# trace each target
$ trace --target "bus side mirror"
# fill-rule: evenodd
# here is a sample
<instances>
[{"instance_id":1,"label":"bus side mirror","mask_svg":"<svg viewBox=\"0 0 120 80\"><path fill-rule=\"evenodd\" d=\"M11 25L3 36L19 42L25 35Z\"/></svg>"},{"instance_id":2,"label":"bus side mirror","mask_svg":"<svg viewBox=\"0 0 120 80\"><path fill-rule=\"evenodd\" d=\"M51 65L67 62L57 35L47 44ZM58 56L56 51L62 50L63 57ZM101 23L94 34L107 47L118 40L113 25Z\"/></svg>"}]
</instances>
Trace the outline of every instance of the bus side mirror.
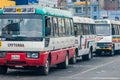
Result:
<instances>
[{"instance_id":1,"label":"bus side mirror","mask_svg":"<svg viewBox=\"0 0 120 80\"><path fill-rule=\"evenodd\" d=\"M47 36L51 35L51 28L50 27L46 27L45 34Z\"/></svg>"}]
</instances>

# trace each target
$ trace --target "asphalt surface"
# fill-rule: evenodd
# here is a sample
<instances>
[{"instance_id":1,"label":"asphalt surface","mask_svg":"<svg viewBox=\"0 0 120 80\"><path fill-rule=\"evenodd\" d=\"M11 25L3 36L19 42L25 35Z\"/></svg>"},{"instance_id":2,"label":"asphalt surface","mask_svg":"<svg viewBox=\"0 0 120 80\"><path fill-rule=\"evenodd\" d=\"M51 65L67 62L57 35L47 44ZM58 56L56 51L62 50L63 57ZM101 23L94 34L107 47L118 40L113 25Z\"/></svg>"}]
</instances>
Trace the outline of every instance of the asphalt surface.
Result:
<instances>
[{"instance_id":1,"label":"asphalt surface","mask_svg":"<svg viewBox=\"0 0 120 80\"><path fill-rule=\"evenodd\" d=\"M77 63L72 65L68 65L70 66L66 69L58 69L55 67L51 68L51 69L50 73L46 76L38 74L37 73L32 71L16 70L12 70L10 69L7 74L3 75L0 75L0 80L120 80L120 54L118 55L116 55L112 57L108 56L94 57L92 60L88 61L83 61L80 59L78 59Z\"/></svg>"}]
</instances>

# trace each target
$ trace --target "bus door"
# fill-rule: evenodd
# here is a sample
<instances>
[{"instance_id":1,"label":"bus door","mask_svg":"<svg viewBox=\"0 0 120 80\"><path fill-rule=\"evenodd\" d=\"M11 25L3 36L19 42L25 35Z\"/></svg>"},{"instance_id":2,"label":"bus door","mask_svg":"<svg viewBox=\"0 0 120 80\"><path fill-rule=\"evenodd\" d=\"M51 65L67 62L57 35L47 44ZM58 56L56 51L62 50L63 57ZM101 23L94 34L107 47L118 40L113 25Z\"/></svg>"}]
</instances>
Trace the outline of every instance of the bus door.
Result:
<instances>
[{"instance_id":1,"label":"bus door","mask_svg":"<svg viewBox=\"0 0 120 80\"><path fill-rule=\"evenodd\" d=\"M80 24L75 24L74 27L74 33L77 38L78 42L79 50L82 49L82 43L81 45L82 41L82 37L84 37L80 34L82 34L81 30L82 32Z\"/></svg>"}]
</instances>

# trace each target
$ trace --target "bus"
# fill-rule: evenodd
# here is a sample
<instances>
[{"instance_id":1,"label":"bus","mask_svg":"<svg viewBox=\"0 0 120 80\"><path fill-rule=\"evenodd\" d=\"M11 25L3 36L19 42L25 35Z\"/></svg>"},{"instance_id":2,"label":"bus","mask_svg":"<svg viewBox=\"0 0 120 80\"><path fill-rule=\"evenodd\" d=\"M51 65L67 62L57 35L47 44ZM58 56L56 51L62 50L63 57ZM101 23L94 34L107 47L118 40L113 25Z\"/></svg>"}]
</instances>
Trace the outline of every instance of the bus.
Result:
<instances>
[{"instance_id":1,"label":"bus","mask_svg":"<svg viewBox=\"0 0 120 80\"><path fill-rule=\"evenodd\" d=\"M57 67L62 68L67 68L69 65L69 63L74 63L76 62L75 53L75 48L74 44L75 40L73 22L73 18L71 12L63 10L47 7L42 7L40 8L36 6L32 7L30 6L24 7L20 6L17 6L13 7L7 7L2 10L0 10L0 74L4 74L7 73L8 68L11 69L22 69L35 70L39 73L46 75L49 73L50 69L50 67L57 65Z\"/></svg>"},{"instance_id":2,"label":"bus","mask_svg":"<svg viewBox=\"0 0 120 80\"><path fill-rule=\"evenodd\" d=\"M74 33L76 38L75 39L76 53L76 54L78 57L82 57L82 60L89 60L93 58L93 51L94 53L96 49L95 36L96 38L95 29L95 24L94 20L90 18L80 17L74 16L73 19L74 25L74 29L75 33Z\"/></svg>"},{"instance_id":3,"label":"bus","mask_svg":"<svg viewBox=\"0 0 120 80\"><path fill-rule=\"evenodd\" d=\"M120 43L120 22L118 21L107 19L102 19L100 20L95 20L96 32L97 37L96 38L97 45L96 50L96 55L100 56L101 55L108 55L113 56L115 53L116 52L120 50L120 45L119 47Z\"/></svg>"}]
</instances>

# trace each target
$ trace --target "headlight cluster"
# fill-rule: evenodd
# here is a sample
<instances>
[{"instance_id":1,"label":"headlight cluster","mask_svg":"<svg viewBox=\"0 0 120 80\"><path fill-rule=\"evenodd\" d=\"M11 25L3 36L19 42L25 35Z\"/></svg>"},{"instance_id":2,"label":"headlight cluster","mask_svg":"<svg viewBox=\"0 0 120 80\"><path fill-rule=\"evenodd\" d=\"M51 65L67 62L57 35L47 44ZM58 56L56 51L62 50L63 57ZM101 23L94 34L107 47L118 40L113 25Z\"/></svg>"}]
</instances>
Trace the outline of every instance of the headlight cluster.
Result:
<instances>
[{"instance_id":1,"label":"headlight cluster","mask_svg":"<svg viewBox=\"0 0 120 80\"><path fill-rule=\"evenodd\" d=\"M0 52L0 58L5 58L6 56L6 52Z\"/></svg>"},{"instance_id":2,"label":"headlight cluster","mask_svg":"<svg viewBox=\"0 0 120 80\"><path fill-rule=\"evenodd\" d=\"M39 53L37 52L28 52L27 54L27 58L36 58L34 59L39 58Z\"/></svg>"}]
</instances>

